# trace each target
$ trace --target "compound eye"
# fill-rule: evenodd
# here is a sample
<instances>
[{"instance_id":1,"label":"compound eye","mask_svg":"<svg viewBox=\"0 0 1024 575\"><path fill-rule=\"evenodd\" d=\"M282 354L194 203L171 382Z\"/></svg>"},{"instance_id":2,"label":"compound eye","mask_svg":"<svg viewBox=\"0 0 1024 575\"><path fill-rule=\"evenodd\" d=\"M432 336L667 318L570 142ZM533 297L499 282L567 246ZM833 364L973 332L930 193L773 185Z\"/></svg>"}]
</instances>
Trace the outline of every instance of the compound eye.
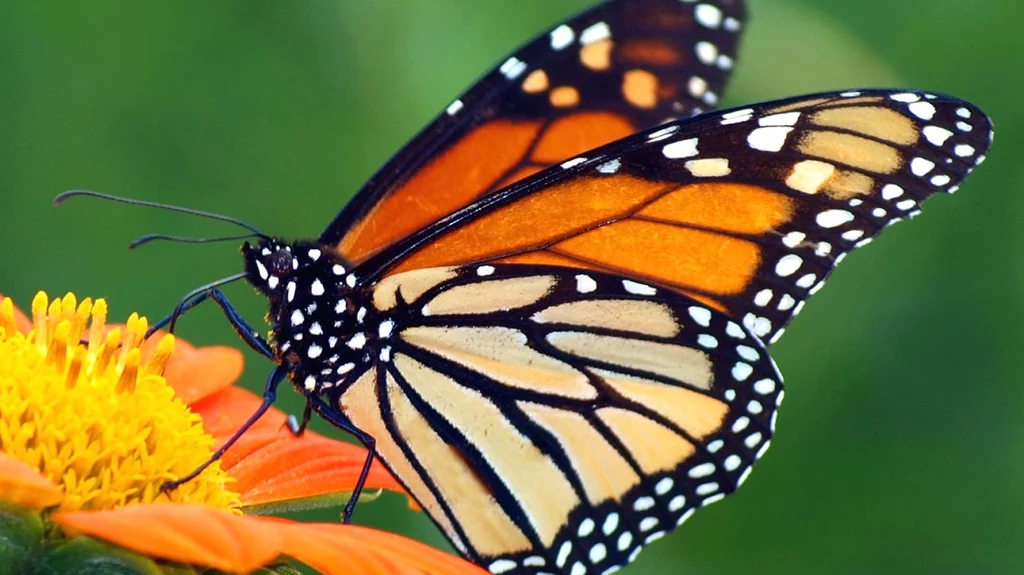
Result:
<instances>
[{"instance_id":1,"label":"compound eye","mask_svg":"<svg viewBox=\"0 0 1024 575\"><path fill-rule=\"evenodd\" d=\"M283 249L277 249L268 259L268 266L272 274L276 276L287 276L292 270L292 261L293 257L291 253Z\"/></svg>"}]
</instances>

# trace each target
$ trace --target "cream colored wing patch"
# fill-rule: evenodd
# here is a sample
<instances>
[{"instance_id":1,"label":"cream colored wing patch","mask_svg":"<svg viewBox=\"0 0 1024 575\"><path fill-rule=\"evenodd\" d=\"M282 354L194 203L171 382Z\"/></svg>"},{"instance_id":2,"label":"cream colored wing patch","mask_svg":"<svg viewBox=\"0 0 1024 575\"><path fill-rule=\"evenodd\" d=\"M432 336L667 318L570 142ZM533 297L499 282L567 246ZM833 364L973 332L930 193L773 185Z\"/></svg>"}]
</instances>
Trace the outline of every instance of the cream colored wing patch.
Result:
<instances>
[{"instance_id":1,"label":"cream colored wing patch","mask_svg":"<svg viewBox=\"0 0 1024 575\"><path fill-rule=\"evenodd\" d=\"M438 268L398 273L379 284L363 322L380 336L364 343L367 353L381 361L340 395L341 408L354 425L374 432L381 458L456 544L484 565L512 566L525 572L570 570L576 563L605 569L627 562L641 547L683 522L695 509L726 496L738 486L769 443L782 390L781 380L761 342L735 321L680 294L611 275L546 266L484 265L464 268Z\"/></svg>"}]
</instances>

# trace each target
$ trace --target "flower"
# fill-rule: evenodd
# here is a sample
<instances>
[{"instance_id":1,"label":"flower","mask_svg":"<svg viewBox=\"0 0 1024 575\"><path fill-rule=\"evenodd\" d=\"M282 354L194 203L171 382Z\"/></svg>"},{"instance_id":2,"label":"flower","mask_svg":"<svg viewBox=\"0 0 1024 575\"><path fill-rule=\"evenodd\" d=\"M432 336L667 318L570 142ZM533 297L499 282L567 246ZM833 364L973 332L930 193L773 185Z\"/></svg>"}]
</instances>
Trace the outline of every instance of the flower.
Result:
<instances>
[{"instance_id":1,"label":"flower","mask_svg":"<svg viewBox=\"0 0 1024 575\"><path fill-rule=\"evenodd\" d=\"M197 468L255 409L261 398L233 385L243 366L240 352L226 347L196 348L167 334L145 339L147 320L133 314L124 326L107 326L105 301L78 300L71 294L51 302L41 293L33 300L31 320L19 312L9 299L0 297L0 537L25 543L24 548L0 548L0 561L44 561L53 572L68 567L67 561L96 556L146 571L187 566L243 573L264 567L283 570L288 557L327 573L485 573L468 562L398 535L352 525L303 523L255 515L275 510L335 505L346 500L366 459L364 449L308 432L297 438L285 427L285 414L272 409L217 461L192 480L166 493L160 486ZM366 487L402 491L390 474L375 462Z\"/></svg>"}]
</instances>

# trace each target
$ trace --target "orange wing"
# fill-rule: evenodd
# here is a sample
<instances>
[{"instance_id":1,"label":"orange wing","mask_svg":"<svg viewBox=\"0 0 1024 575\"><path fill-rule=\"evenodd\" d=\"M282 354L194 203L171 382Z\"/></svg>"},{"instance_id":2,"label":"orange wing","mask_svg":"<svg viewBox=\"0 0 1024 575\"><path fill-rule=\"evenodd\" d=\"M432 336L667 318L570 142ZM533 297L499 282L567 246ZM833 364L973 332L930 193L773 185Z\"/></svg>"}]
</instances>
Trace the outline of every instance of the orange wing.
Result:
<instances>
[{"instance_id":1,"label":"orange wing","mask_svg":"<svg viewBox=\"0 0 1024 575\"><path fill-rule=\"evenodd\" d=\"M686 116L716 103L733 63L738 32L744 12L741 0L721 0L699 4L667 0L612 0L583 13L525 45L453 103L376 174L322 234L320 242L335 246L346 259L357 264L410 234L472 203L476 199L578 154L675 117Z\"/></svg>"},{"instance_id":2,"label":"orange wing","mask_svg":"<svg viewBox=\"0 0 1024 575\"><path fill-rule=\"evenodd\" d=\"M610 272L679 291L742 320L758 335L772 341L847 252L866 243L888 225L917 213L922 200L938 191L952 191L982 158L990 143L990 122L981 111L960 100L916 92L865 91L810 96L683 120L626 139L567 162L475 204L368 261L362 275L384 275L417 269L489 262L552 265Z\"/></svg>"}]
</instances>

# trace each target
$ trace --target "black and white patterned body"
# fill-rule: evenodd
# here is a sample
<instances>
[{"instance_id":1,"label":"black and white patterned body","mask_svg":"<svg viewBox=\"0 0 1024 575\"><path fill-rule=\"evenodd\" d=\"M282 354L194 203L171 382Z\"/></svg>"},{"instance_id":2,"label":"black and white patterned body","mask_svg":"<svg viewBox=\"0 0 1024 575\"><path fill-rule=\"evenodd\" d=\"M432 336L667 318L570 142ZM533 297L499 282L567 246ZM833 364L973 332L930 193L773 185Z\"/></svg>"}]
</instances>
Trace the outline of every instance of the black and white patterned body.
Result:
<instances>
[{"instance_id":1,"label":"black and white patterned body","mask_svg":"<svg viewBox=\"0 0 1024 575\"><path fill-rule=\"evenodd\" d=\"M272 344L279 363L288 367L290 379L301 393L316 393L343 385L350 373L364 371L372 359L371 355L378 346L373 345L381 332L380 325L370 326L365 324L367 312L365 297L344 262L326 248L311 242L298 242L290 244L280 240L266 240L254 246L247 244L242 249L249 281L270 301L268 320L272 328Z\"/></svg>"}]
</instances>

